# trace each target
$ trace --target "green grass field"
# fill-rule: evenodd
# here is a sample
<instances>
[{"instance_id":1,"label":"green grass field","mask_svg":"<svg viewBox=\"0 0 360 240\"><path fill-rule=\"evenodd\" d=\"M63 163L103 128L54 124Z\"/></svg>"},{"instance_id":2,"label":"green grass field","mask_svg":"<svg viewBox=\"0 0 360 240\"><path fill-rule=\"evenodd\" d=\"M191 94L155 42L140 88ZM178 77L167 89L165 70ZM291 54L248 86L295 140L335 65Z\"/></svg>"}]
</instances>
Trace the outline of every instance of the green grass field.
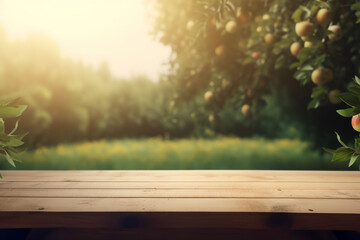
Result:
<instances>
[{"instance_id":1,"label":"green grass field","mask_svg":"<svg viewBox=\"0 0 360 240\"><path fill-rule=\"evenodd\" d=\"M21 154L22 163L18 163L16 169L20 170L90 170L153 169L272 169L317 170L348 170L346 163L336 163L330 162L331 156L321 151L314 151L310 150L307 143L297 140L282 139L278 140L252 139L227 138L207 139L189 139L169 141L170 140L153 139L101 141L59 145L55 147L48 148L44 147ZM0 169L13 169L4 159L0 164Z\"/></svg>"}]
</instances>

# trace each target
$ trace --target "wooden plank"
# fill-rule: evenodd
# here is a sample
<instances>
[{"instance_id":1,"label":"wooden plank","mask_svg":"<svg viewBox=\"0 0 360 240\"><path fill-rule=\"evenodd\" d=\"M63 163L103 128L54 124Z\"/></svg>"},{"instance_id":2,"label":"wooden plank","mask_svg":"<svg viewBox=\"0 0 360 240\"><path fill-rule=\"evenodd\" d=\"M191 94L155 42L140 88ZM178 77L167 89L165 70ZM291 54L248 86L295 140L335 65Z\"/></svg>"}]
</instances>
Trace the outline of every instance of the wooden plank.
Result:
<instances>
[{"instance_id":1,"label":"wooden plank","mask_svg":"<svg viewBox=\"0 0 360 240\"><path fill-rule=\"evenodd\" d=\"M299 171L295 171L291 174L289 173L285 174L280 171L231 171L226 174L226 171L222 174L215 171L195 171L190 174L186 174L182 175L181 172L173 171L151 171L147 174L144 173L147 171L112 171L107 174L96 174L98 171L74 171L70 172L64 171L35 171L31 172L21 171L3 171L4 181L10 182L13 181L71 181L69 182L78 181L192 181L247 181L251 182L268 181L302 182L349 182L360 183L360 172L349 172L349 174L344 174L344 172L313 172L310 174Z\"/></svg>"},{"instance_id":2,"label":"wooden plank","mask_svg":"<svg viewBox=\"0 0 360 240\"><path fill-rule=\"evenodd\" d=\"M359 219L359 215L353 214L303 214L297 213L293 214L281 213L252 213L216 212L212 213L206 212L133 212L126 213L120 212L32 212L0 212L0 228L79 228L128 229L199 229L203 228L220 229L276 229L299 230L355 230L360 231Z\"/></svg>"},{"instance_id":3,"label":"wooden plank","mask_svg":"<svg viewBox=\"0 0 360 240\"><path fill-rule=\"evenodd\" d=\"M360 173L356 172L250 171L4 171L4 179L0 181L0 227L20 228L18 227L55 228L63 227L80 228L89 227L110 228L234 228L267 229L279 228L290 229L315 229L360 230Z\"/></svg>"},{"instance_id":4,"label":"wooden plank","mask_svg":"<svg viewBox=\"0 0 360 240\"><path fill-rule=\"evenodd\" d=\"M351 214L360 214L360 200L348 199L277 199L267 198L263 199L255 198L19 198L5 197L1 199L0 212L37 212L41 211L56 212L255 212L272 212L295 213L314 213Z\"/></svg>"},{"instance_id":5,"label":"wooden plank","mask_svg":"<svg viewBox=\"0 0 360 240\"><path fill-rule=\"evenodd\" d=\"M346 190L306 190L276 189L263 188L242 190L229 188L223 188L219 189L215 188L207 189L169 189L91 189L10 189L6 189L0 188L0 199L6 197L16 197L57 198L277 198L308 199L360 199L360 191Z\"/></svg>"},{"instance_id":6,"label":"wooden plank","mask_svg":"<svg viewBox=\"0 0 360 240\"><path fill-rule=\"evenodd\" d=\"M215 189L230 188L240 191L246 191L254 189L287 190L360 190L360 184L356 183L331 183L331 184L324 182L316 183L308 182L304 182L300 184L295 182L233 182L229 181L221 182L208 182L200 181L188 182L190 181L182 182L175 182L159 181L155 182L143 181L139 181L131 182L133 181L109 182L104 181L98 182L50 182L46 181L34 182L12 182L0 181L0 188L3 189L88 189L163 189L171 189L175 188L180 189L208 189L217 188Z\"/></svg>"}]
</instances>

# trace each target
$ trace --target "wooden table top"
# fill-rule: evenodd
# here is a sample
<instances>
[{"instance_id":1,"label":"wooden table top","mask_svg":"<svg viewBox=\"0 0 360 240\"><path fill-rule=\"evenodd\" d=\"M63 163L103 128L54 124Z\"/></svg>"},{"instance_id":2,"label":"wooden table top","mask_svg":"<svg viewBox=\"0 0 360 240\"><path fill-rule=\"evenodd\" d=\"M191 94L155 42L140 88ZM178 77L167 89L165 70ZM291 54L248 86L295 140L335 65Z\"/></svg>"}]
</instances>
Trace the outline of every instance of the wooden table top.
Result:
<instances>
[{"instance_id":1,"label":"wooden table top","mask_svg":"<svg viewBox=\"0 0 360 240\"><path fill-rule=\"evenodd\" d=\"M360 172L326 171L267 171L225 170L211 171L188 170L184 171L2 171L3 179L0 180L0 228L39 227L77 227L126 228L130 227L199 228L207 227L265 229L271 228L308 229L360 230Z\"/></svg>"}]
</instances>

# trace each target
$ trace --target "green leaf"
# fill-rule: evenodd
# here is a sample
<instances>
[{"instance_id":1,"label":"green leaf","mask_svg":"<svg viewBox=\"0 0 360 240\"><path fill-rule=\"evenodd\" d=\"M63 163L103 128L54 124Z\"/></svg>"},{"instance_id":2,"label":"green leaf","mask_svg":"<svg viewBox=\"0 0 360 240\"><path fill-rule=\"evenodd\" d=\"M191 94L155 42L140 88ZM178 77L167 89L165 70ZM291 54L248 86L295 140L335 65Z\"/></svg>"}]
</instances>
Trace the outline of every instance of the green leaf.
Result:
<instances>
[{"instance_id":1,"label":"green leaf","mask_svg":"<svg viewBox=\"0 0 360 240\"><path fill-rule=\"evenodd\" d=\"M311 97L315 99L316 98L323 96L321 95L326 95L327 97L327 88L326 90L323 86L319 85L321 86L318 86L312 89Z\"/></svg>"},{"instance_id":2,"label":"green leaf","mask_svg":"<svg viewBox=\"0 0 360 240\"><path fill-rule=\"evenodd\" d=\"M355 153L351 156L348 167L351 167L356 161L360 156L360 155L359 155Z\"/></svg>"},{"instance_id":3,"label":"green leaf","mask_svg":"<svg viewBox=\"0 0 360 240\"><path fill-rule=\"evenodd\" d=\"M354 108L342 109L336 111L337 113L344 117L351 117L355 115L360 113L360 108L356 107L358 108Z\"/></svg>"},{"instance_id":4,"label":"green leaf","mask_svg":"<svg viewBox=\"0 0 360 240\"><path fill-rule=\"evenodd\" d=\"M314 70L314 67L309 64L307 65L306 65L302 67L301 66L301 71L310 71Z\"/></svg>"},{"instance_id":5,"label":"green leaf","mask_svg":"<svg viewBox=\"0 0 360 240\"><path fill-rule=\"evenodd\" d=\"M358 97L358 96L353 93L342 93L338 94L338 97L344 102L348 105L354 107L358 106L360 105L360 101Z\"/></svg>"},{"instance_id":6,"label":"green leaf","mask_svg":"<svg viewBox=\"0 0 360 240\"><path fill-rule=\"evenodd\" d=\"M11 156L5 151L5 156L7 161L14 167L16 167L16 166Z\"/></svg>"},{"instance_id":7,"label":"green leaf","mask_svg":"<svg viewBox=\"0 0 360 240\"><path fill-rule=\"evenodd\" d=\"M320 101L316 100L318 99L314 99L308 104L307 108L308 110L313 109L315 109L319 107L320 105Z\"/></svg>"},{"instance_id":8,"label":"green leaf","mask_svg":"<svg viewBox=\"0 0 360 240\"><path fill-rule=\"evenodd\" d=\"M17 155L25 151L26 151L27 148L23 146L19 147L8 147L7 150L8 153L15 158L17 157Z\"/></svg>"},{"instance_id":9,"label":"green leaf","mask_svg":"<svg viewBox=\"0 0 360 240\"><path fill-rule=\"evenodd\" d=\"M24 144L24 142L20 140L15 137L11 137L9 141L6 142L6 146L9 147L16 147L20 146Z\"/></svg>"},{"instance_id":10,"label":"green leaf","mask_svg":"<svg viewBox=\"0 0 360 240\"><path fill-rule=\"evenodd\" d=\"M323 150L329 153L330 153L334 154L336 150L324 147L323 146Z\"/></svg>"},{"instance_id":11,"label":"green leaf","mask_svg":"<svg viewBox=\"0 0 360 240\"><path fill-rule=\"evenodd\" d=\"M15 126L9 134L9 135L13 135L11 134L15 133L16 129L17 131L19 120L17 120L15 124Z\"/></svg>"},{"instance_id":12,"label":"green leaf","mask_svg":"<svg viewBox=\"0 0 360 240\"><path fill-rule=\"evenodd\" d=\"M29 132L24 133L16 135L11 136L14 137L19 140L21 140L26 136L27 136Z\"/></svg>"},{"instance_id":13,"label":"green leaf","mask_svg":"<svg viewBox=\"0 0 360 240\"><path fill-rule=\"evenodd\" d=\"M291 69L292 69L296 68L300 66L300 63L299 62L295 62L293 63L288 67Z\"/></svg>"},{"instance_id":14,"label":"green leaf","mask_svg":"<svg viewBox=\"0 0 360 240\"><path fill-rule=\"evenodd\" d=\"M0 118L11 118L18 117L24 112L27 107L26 105L18 105L20 106L10 107L6 107L0 108Z\"/></svg>"},{"instance_id":15,"label":"green leaf","mask_svg":"<svg viewBox=\"0 0 360 240\"><path fill-rule=\"evenodd\" d=\"M302 16L302 15L304 12L302 8L298 8L292 15L292 19L296 22L300 22L302 19L301 20Z\"/></svg>"},{"instance_id":16,"label":"green leaf","mask_svg":"<svg viewBox=\"0 0 360 240\"><path fill-rule=\"evenodd\" d=\"M279 69L284 66L285 62L285 58L284 55L281 55L276 59L274 67L275 69Z\"/></svg>"},{"instance_id":17,"label":"green leaf","mask_svg":"<svg viewBox=\"0 0 360 240\"><path fill-rule=\"evenodd\" d=\"M0 107L4 107L9 106L16 103L16 102L20 100L20 98L13 98L15 99L10 99L4 100L6 99L0 99Z\"/></svg>"},{"instance_id":18,"label":"green leaf","mask_svg":"<svg viewBox=\"0 0 360 240\"><path fill-rule=\"evenodd\" d=\"M356 76L355 75L354 79L357 84L360 85L360 79Z\"/></svg>"},{"instance_id":19,"label":"green leaf","mask_svg":"<svg viewBox=\"0 0 360 240\"><path fill-rule=\"evenodd\" d=\"M0 179L2 179L2 176L0 172Z\"/></svg>"},{"instance_id":20,"label":"green leaf","mask_svg":"<svg viewBox=\"0 0 360 240\"><path fill-rule=\"evenodd\" d=\"M351 86L348 87L349 91L350 91L355 94L360 95L360 86L353 84L355 85Z\"/></svg>"},{"instance_id":21,"label":"green leaf","mask_svg":"<svg viewBox=\"0 0 360 240\"><path fill-rule=\"evenodd\" d=\"M3 119L0 118L0 135L3 134L5 134L5 124L3 120Z\"/></svg>"},{"instance_id":22,"label":"green leaf","mask_svg":"<svg viewBox=\"0 0 360 240\"><path fill-rule=\"evenodd\" d=\"M335 152L331 161L345 161L349 160L354 153L355 152L354 150L350 148L340 147Z\"/></svg>"},{"instance_id":23,"label":"green leaf","mask_svg":"<svg viewBox=\"0 0 360 240\"><path fill-rule=\"evenodd\" d=\"M340 136L336 131L335 133L338 141L343 147L348 148L348 146L346 146L344 142L341 140Z\"/></svg>"},{"instance_id":24,"label":"green leaf","mask_svg":"<svg viewBox=\"0 0 360 240\"><path fill-rule=\"evenodd\" d=\"M355 138L354 141L354 147L356 151L360 152L360 138L358 137L359 138Z\"/></svg>"}]
</instances>

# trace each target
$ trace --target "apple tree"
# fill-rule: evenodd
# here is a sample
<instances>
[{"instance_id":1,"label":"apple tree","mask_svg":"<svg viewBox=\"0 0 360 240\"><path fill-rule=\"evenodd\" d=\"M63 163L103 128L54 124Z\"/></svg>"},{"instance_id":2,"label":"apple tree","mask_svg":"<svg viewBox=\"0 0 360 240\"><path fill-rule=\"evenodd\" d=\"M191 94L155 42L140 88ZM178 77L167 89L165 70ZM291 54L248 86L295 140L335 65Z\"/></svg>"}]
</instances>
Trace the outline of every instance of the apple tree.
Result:
<instances>
[{"instance_id":1,"label":"apple tree","mask_svg":"<svg viewBox=\"0 0 360 240\"><path fill-rule=\"evenodd\" d=\"M169 63L172 71L165 77L175 85L174 98L170 105L175 115L183 102L187 102L191 106L190 115L196 111L205 114L206 121L215 122L222 116L218 114L226 108L231 108L243 115L245 121L253 122L269 102L267 96L273 96L282 91L288 93L288 98L294 98L292 109L301 109L305 102L307 109L335 108L331 106L342 102L336 95L346 90L352 77L360 72L360 31L359 18L360 9L358 1L326 0L266 0L262 1L234 0L194 0L190 1L174 0L149 0L154 8L154 34L164 44L171 47L172 53ZM288 102L280 97L280 102Z\"/></svg>"}]
</instances>

